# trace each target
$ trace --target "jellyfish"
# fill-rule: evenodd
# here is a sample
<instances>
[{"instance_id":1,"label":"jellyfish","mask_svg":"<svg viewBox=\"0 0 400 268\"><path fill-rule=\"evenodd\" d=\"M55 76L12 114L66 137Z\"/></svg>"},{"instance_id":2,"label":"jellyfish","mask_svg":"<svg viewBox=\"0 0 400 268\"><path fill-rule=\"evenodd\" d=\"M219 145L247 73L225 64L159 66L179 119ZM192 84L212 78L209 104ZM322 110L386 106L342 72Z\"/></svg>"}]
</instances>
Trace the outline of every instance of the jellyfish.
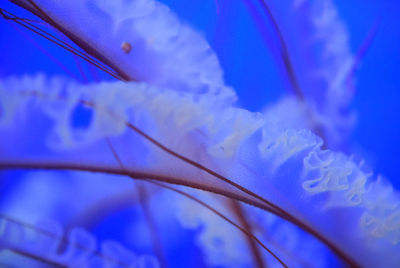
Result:
<instances>
[{"instance_id":1,"label":"jellyfish","mask_svg":"<svg viewBox=\"0 0 400 268\"><path fill-rule=\"evenodd\" d=\"M288 93L278 101L255 112L241 107L237 102L240 93L225 82L221 65L216 54L202 35L181 20L165 4L152 0L113 1L93 0L61 3L44 0L11 0L15 4L37 17L29 20L1 8L1 15L5 20L29 29L73 54L78 67L85 61L94 81L84 78L84 68L80 79L42 74L6 77L0 80L0 149L0 167L8 172L6 197L2 198L1 248L5 265L20 265L29 258L39 263L64 267L202 267L206 266L241 267L395 267L399 264L400 213L398 192L382 177L374 174L363 161L349 154L348 139L356 120L350 106L354 95L352 74L360 59L350 51L346 30L331 0L289 1L282 6L261 1L244 1L244 9L254 16L255 24L262 31L274 55L272 59ZM298 29L292 36L283 34L297 25ZM9 182L13 176L22 180L18 183ZM19 174L9 170L25 170ZM107 241L111 235L117 241ZM186 250L182 240L188 240Z\"/></svg>"}]
</instances>

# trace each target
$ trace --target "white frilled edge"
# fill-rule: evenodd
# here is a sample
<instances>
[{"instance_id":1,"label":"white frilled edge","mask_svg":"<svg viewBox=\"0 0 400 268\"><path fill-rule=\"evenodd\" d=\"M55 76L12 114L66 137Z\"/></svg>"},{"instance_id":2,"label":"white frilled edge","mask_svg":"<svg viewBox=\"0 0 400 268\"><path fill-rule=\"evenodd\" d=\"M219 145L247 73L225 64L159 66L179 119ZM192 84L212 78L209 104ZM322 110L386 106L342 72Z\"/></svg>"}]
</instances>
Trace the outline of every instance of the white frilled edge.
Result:
<instances>
[{"instance_id":1,"label":"white frilled edge","mask_svg":"<svg viewBox=\"0 0 400 268\"><path fill-rule=\"evenodd\" d=\"M225 100L236 101L236 94L232 89L224 84L222 70L216 56L202 35L179 20L175 14L165 5L153 0L112 1L104 0L76 0L72 1L34 0L36 7L26 0L10 0L20 5L27 7L37 15L44 13L56 27L82 41L114 66L118 67L131 80L142 81L160 87L166 87L177 90L211 94Z\"/></svg>"},{"instance_id":2,"label":"white frilled edge","mask_svg":"<svg viewBox=\"0 0 400 268\"><path fill-rule=\"evenodd\" d=\"M130 128L127 121L170 149L222 175L278 205L322 234L364 267L396 267L400 261L400 197L381 177L374 178L367 167L343 154L321 149L321 139L305 129L288 129L265 119L263 115L236 108L210 95L182 92L151 86L144 83L111 82L85 85L59 78L48 79L40 75L32 77L9 78L0 81L0 152L0 164L15 163L26 163L50 165L88 166L122 171L104 139L108 136L124 164L124 170L177 179L176 182L200 185L245 197L257 204L258 200L219 180L215 177L165 152ZM76 109L88 109L87 122L83 124L76 123Z\"/></svg>"},{"instance_id":3,"label":"white frilled edge","mask_svg":"<svg viewBox=\"0 0 400 268\"><path fill-rule=\"evenodd\" d=\"M55 264L62 267L143 267L156 268L161 267L154 256L148 255L139 255L125 248L118 243L113 241L104 241L99 244L94 236L85 230L80 228L75 228L69 231L67 236L59 223L47 220L38 222L28 226L12 219L1 218L0 221L0 249L4 248L14 250L23 254L39 258L49 263ZM15 255L4 253L1 260L6 263L10 261L11 263L15 262ZM29 267L39 267L32 263L25 259L21 259L17 264ZM64 248L64 252L60 252L60 248ZM99 252L98 248L102 249Z\"/></svg>"}]
</instances>

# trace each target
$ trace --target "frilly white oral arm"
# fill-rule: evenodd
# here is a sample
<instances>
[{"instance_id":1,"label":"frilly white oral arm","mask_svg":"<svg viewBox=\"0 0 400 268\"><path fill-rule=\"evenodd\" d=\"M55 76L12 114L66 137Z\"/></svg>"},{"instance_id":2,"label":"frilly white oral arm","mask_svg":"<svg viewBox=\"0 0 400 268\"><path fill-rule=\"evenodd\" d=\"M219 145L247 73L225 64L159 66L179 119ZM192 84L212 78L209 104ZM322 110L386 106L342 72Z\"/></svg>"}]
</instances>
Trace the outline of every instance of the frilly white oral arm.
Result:
<instances>
[{"instance_id":1,"label":"frilly white oral arm","mask_svg":"<svg viewBox=\"0 0 400 268\"><path fill-rule=\"evenodd\" d=\"M207 264L211 266L236 267L250 267L254 266L254 254L248 246L244 235L233 228L225 221L206 209L201 207L194 202L187 202L182 196L176 195L165 195L164 200L169 202L170 206L176 213L179 221L184 228L192 229L197 231L196 244L203 250ZM329 265L329 257L326 257L329 253L324 246L315 239L298 228L271 214L250 206L242 206L243 213L252 229L253 233L265 243L289 267L297 268L304 267L334 267ZM185 192L188 192L206 202L223 214L227 215L230 219L240 222L240 218L232 207L232 200L227 199L207 192L185 189ZM269 254L262 254L261 258L268 267L282 267L282 264L278 262Z\"/></svg>"},{"instance_id":2,"label":"frilly white oral arm","mask_svg":"<svg viewBox=\"0 0 400 268\"><path fill-rule=\"evenodd\" d=\"M24 223L19 220L9 217L0 217L0 255L5 263L10 262L11 266L16 258L15 257L7 257L6 252L1 250L3 249L14 251L20 254L28 256L38 261L34 264L30 263L28 267L43 267L42 264L48 264L54 267L80 267L127 268L131 267L146 268L158 268L160 266L156 258L150 255L139 255L127 249L121 245L113 241L104 241L100 243L101 252L97 250L97 241L93 235L81 228L73 228L69 233L68 238L64 233L63 228L57 222L51 221L41 221L33 225ZM61 246L66 248L61 252L59 251ZM17 265L22 265L20 260Z\"/></svg>"},{"instance_id":3,"label":"frilly white oral arm","mask_svg":"<svg viewBox=\"0 0 400 268\"><path fill-rule=\"evenodd\" d=\"M399 219L399 195L380 180L372 179L370 171L343 154L321 149L322 141L309 131L288 129L268 122L259 114L233 107L210 96L158 88L141 83L126 83L120 82L83 85L61 79L49 80L41 76L1 80L0 85L0 94L8 98L1 98L5 119L2 123L0 147L3 153L0 157L0 165L55 167L91 167L93 171L111 170L117 173L163 179L171 182L213 190L262 206L263 202L253 196L219 180L216 176L168 153L131 129L125 122L129 122L170 150L212 170L273 203L296 217L321 234L362 266L370 267L384 263L386 267L395 267L398 262L400 224ZM86 126L74 125L74 111L85 103L93 111ZM124 171L116 162L104 140L109 136L124 164ZM32 127L33 122L47 122L47 124ZM35 141L28 144L20 144L25 140Z\"/></svg>"},{"instance_id":4,"label":"frilly white oral arm","mask_svg":"<svg viewBox=\"0 0 400 268\"><path fill-rule=\"evenodd\" d=\"M10 0L27 9L61 31L86 51L117 71L126 80L134 80L147 82L155 86L166 87L180 91L190 91L198 93L206 93L218 96L224 100L235 101L237 96L232 89L224 84L222 71L217 57L201 34L195 31L179 20L168 7L154 0L132 0L128 1L86 0L61 1L45 0Z\"/></svg>"},{"instance_id":5,"label":"frilly white oral arm","mask_svg":"<svg viewBox=\"0 0 400 268\"><path fill-rule=\"evenodd\" d=\"M355 116L350 107L354 95L353 80L351 76L356 62L355 57L351 51L348 31L339 16L336 8L332 0L303 0L297 1L287 0L277 2L271 1L267 2L279 25L288 53L288 57L293 68L295 76L304 97L301 101L307 105L308 109L303 119L299 118L310 129L323 135L328 148L340 150L346 149L348 139L355 122ZM293 109L299 108L293 105ZM290 102L284 101L287 105Z\"/></svg>"}]
</instances>

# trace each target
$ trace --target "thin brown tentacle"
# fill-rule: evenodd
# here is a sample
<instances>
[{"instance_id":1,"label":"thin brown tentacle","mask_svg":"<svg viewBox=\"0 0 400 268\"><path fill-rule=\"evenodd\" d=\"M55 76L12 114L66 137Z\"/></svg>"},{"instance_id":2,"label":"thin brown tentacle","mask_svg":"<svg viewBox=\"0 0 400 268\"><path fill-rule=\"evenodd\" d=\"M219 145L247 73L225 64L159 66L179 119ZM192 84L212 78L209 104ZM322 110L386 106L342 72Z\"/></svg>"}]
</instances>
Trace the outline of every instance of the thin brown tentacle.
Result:
<instances>
[{"instance_id":1,"label":"thin brown tentacle","mask_svg":"<svg viewBox=\"0 0 400 268\"><path fill-rule=\"evenodd\" d=\"M230 200L229 205L229 206L233 212L234 212L238 219L241 225L247 232L252 233L253 233L253 229L251 225L248 221L242 206L238 201L234 200ZM253 258L255 262L259 268L268 267L267 262L266 264L258 248L256 243L252 237L248 236L247 235L246 239L252 253L253 254Z\"/></svg>"},{"instance_id":2,"label":"thin brown tentacle","mask_svg":"<svg viewBox=\"0 0 400 268\"><path fill-rule=\"evenodd\" d=\"M151 212L151 209L148 202L148 196L147 191L144 185L136 184L136 191L140 205L143 211L147 225L150 231L152 241L153 249L162 265L162 267L167 268L167 263L166 258L162 244L161 240L161 236L157 227L156 222ZM119 164L121 169L126 170L123 163L112 143L110 138L107 136L106 140L109 147L114 157Z\"/></svg>"},{"instance_id":3,"label":"thin brown tentacle","mask_svg":"<svg viewBox=\"0 0 400 268\"><path fill-rule=\"evenodd\" d=\"M179 159L188 164L204 171L218 179L227 183L259 201L263 204L254 201L249 198L241 197L223 190L210 187L191 182L188 182L178 178L140 172L130 172L100 167L106 173L126 175L141 178L148 178L158 180L162 179L163 181L192 187L199 189L207 189L212 192L224 194L223 195L232 197L265 209L286 220L296 225L317 238L327 246L351 267L358 267L357 263L321 234L302 221L292 215L277 205L269 201L246 188L234 182L214 171L170 149L147 134L129 122L125 122L125 125L145 139L168 154ZM50 169L72 169L76 168L96 172L96 168L84 166L64 166L60 164L50 166ZM79 100L80 103L85 105L94 109L103 109L90 101ZM30 95L44 97L42 92L34 91L27 91ZM106 111L112 116L119 120L118 116L114 114L110 111L103 108ZM31 167L36 168L28 163L27 168ZM66 98L58 97L61 101ZM16 163L8 163L9 166L14 164ZM3 166L0 162L0 168ZM42 168L46 168L45 164Z\"/></svg>"},{"instance_id":4,"label":"thin brown tentacle","mask_svg":"<svg viewBox=\"0 0 400 268\"><path fill-rule=\"evenodd\" d=\"M85 53L78 50L72 46L49 33L34 25L27 20L19 17L5 10L0 8L0 14L4 19L10 20L27 29L33 32L55 44L64 49L70 52L86 61L92 65L112 76L116 79L126 81L117 73L113 70L94 59L88 54Z\"/></svg>"}]
</instances>

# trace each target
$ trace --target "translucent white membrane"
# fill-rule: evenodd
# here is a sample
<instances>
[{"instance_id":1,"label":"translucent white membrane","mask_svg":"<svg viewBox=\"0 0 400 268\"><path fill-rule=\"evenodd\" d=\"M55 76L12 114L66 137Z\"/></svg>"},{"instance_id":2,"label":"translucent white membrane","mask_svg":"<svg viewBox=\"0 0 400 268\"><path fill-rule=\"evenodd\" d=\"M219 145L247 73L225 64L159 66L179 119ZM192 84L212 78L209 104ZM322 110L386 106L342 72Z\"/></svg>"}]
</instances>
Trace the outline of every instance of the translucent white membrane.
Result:
<instances>
[{"instance_id":1,"label":"translucent white membrane","mask_svg":"<svg viewBox=\"0 0 400 268\"><path fill-rule=\"evenodd\" d=\"M75 41L79 41L92 51L95 51L104 58L114 67L125 74L129 80L145 81L156 86L166 87L181 91L190 91L215 95L223 99L233 101L237 98L235 92L224 84L223 73L216 56L202 35L178 20L174 13L166 6L154 0L132 0L128 1L120 0L113 1L103 0L79 0L67 1L35 0L36 7L32 7L31 1L23 0L13 0L11 1L28 8L47 22L60 29Z\"/></svg>"},{"instance_id":2,"label":"translucent white membrane","mask_svg":"<svg viewBox=\"0 0 400 268\"><path fill-rule=\"evenodd\" d=\"M309 110L308 116L314 129L317 127L323 130L328 147L342 150L348 141L349 135L355 123L355 115L349 108L354 95L353 70L355 59L350 47L349 34L345 25L339 16L333 0L283 0L281 1L267 1L278 23L287 47L289 56L297 79L299 83Z\"/></svg>"},{"instance_id":3,"label":"translucent white membrane","mask_svg":"<svg viewBox=\"0 0 400 268\"><path fill-rule=\"evenodd\" d=\"M126 126L127 121L170 149L222 175L278 205L316 230L364 267L375 267L382 264L386 267L395 267L399 263L400 215L398 194L380 179L373 179L369 170L345 155L321 149L321 140L307 130L286 129L263 119L262 115L233 107L211 96L180 92L155 87L142 83L125 83L119 82L82 85L63 79L47 79L41 76L4 79L0 83L1 117L0 164L17 164L27 163L45 166L57 165L108 170L119 172L134 172L138 176L146 176L213 189L247 199L259 205L264 205L261 201L219 180L214 176L169 154ZM75 124L76 109L82 105L83 99L92 111L87 123L83 125ZM112 154L105 137L109 137L124 165L123 170Z\"/></svg>"},{"instance_id":4,"label":"translucent white membrane","mask_svg":"<svg viewBox=\"0 0 400 268\"><path fill-rule=\"evenodd\" d=\"M189 202L182 196L169 194L164 197L164 203L168 201L170 208L177 212L179 220L183 227L197 231L196 244L203 250L207 262L210 266L235 267L255 267L254 253L249 246L248 238L223 219L212 213L207 209L194 202ZM254 207L241 205L241 212L252 230L253 234L258 238L289 267L297 268L304 267L334 267L335 263L329 256L329 251L313 237L304 233L298 228L273 215ZM242 219L234 208L232 201L206 192L184 189L187 192L205 202L235 222L240 224ZM283 267L280 263L271 255L259 248L260 257L268 267Z\"/></svg>"},{"instance_id":5,"label":"translucent white membrane","mask_svg":"<svg viewBox=\"0 0 400 268\"><path fill-rule=\"evenodd\" d=\"M50 264L56 267L74 267L97 268L156 268L160 266L156 258L149 255L139 255L125 248L121 245L113 241L104 241L100 244L101 252L97 251L97 242L94 236L83 229L79 228L75 228L70 231L68 237L64 235L64 231L60 225L53 221L41 221L34 225L25 225L24 223L12 218L0 218L0 255L3 261L8 262L12 265L14 258L6 256L9 251L17 252L19 254L30 256L38 261L37 266L32 264L28 267L43 267L43 263ZM22 264L19 260L18 265Z\"/></svg>"}]
</instances>

